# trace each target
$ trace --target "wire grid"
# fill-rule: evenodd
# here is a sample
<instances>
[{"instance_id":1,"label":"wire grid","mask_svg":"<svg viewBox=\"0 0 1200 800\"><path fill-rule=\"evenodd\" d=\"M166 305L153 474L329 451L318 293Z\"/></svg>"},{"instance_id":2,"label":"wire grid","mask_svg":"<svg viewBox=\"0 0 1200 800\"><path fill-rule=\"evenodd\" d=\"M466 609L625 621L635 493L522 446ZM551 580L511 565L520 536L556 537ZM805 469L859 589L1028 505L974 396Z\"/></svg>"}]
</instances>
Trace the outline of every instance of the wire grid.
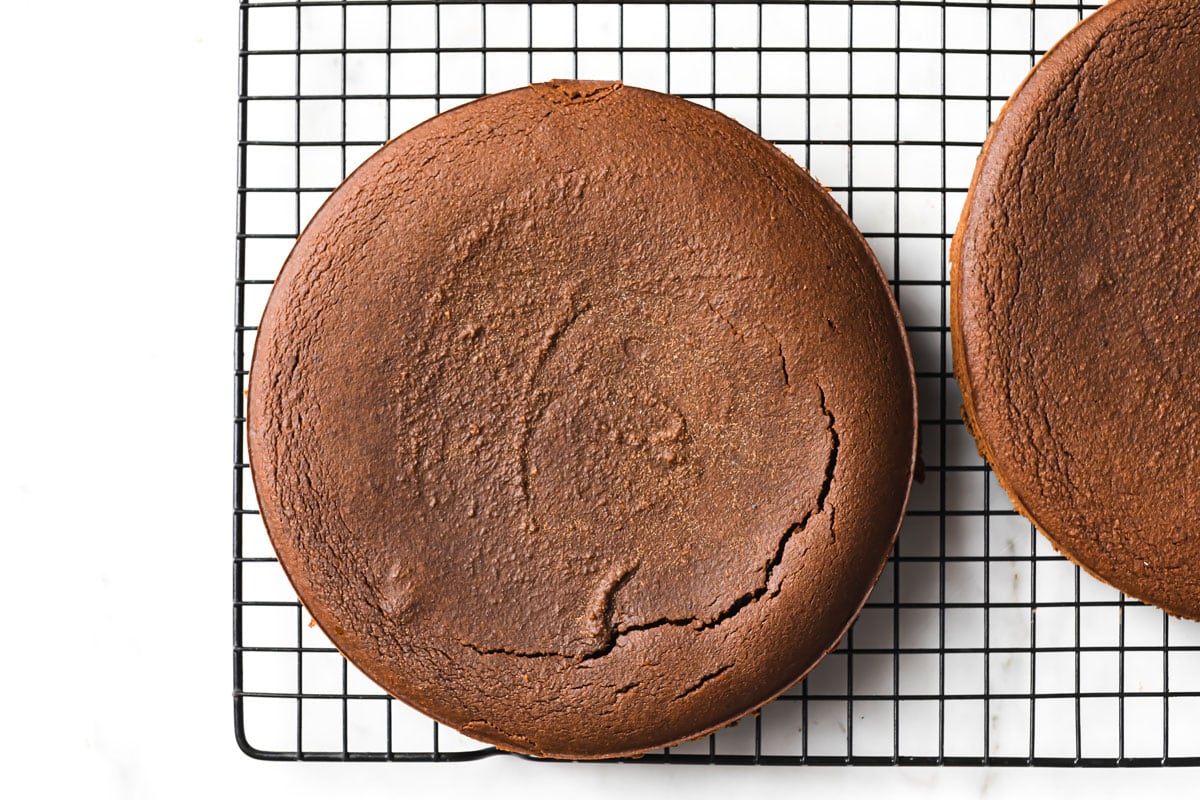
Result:
<instances>
[{"instance_id":1,"label":"wire grid","mask_svg":"<svg viewBox=\"0 0 1200 800\"><path fill-rule=\"evenodd\" d=\"M811 676L757 714L700 741L648 755L649 762L828 764L1200 765L1200 625L1175 620L1105 587L1065 561L1013 510L961 423L948 334L947 249L987 126L1037 57L1097 3L933 1L929 0L734 4L313 2L241 3L238 223L235 296L234 691L236 737L247 754L266 759L457 761L496 753L392 700L340 656L302 609L276 562L256 510L245 457L243 396L256 324L275 275L303 224L346 174L387 140L428 117L480 95L555 77L617 78L717 108L773 141L829 187L862 229L884 267L908 325L918 376L925 479L915 486L898 546L857 624Z\"/></svg>"}]
</instances>

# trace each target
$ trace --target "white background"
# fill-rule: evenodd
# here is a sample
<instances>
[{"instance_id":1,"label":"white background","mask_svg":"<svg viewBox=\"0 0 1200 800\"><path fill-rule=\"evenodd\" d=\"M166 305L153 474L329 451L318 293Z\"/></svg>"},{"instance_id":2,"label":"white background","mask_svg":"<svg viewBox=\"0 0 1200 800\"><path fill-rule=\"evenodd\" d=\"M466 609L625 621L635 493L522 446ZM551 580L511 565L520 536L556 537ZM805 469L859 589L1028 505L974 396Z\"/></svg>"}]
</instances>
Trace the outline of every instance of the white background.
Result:
<instances>
[{"instance_id":1,"label":"white background","mask_svg":"<svg viewBox=\"0 0 1200 800\"><path fill-rule=\"evenodd\" d=\"M466 765L326 765L254 762L238 752L232 735L229 536L231 293L234 247L237 10L234 2L27 2L0 5L0 174L6 182L0 204L0 364L0 531L3 535L0 588L6 635L0 670L0 794L11 797L392 797L482 791L498 797L567 793L579 797L671 791L699 797L828 793L896 798L1012 796L1086 790L1093 798L1184 789L1200 777L1200 770L1009 770L866 768L746 768L547 764L500 758Z\"/></svg>"}]
</instances>

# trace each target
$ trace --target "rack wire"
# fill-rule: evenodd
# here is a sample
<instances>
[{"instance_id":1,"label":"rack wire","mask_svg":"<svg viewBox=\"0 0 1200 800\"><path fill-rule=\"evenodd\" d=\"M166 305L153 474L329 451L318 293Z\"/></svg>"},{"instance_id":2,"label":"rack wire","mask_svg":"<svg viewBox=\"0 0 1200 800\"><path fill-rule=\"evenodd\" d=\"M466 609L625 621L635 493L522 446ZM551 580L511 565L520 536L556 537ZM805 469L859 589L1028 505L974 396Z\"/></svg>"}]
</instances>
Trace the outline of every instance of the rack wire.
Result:
<instances>
[{"instance_id":1,"label":"rack wire","mask_svg":"<svg viewBox=\"0 0 1200 800\"><path fill-rule=\"evenodd\" d=\"M385 141L426 118L483 94L554 77L617 78L718 108L777 144L831 189L865 234L883 265L906 320L916 363L926 478L914 490L898 545L875 592L844 642L808 678L754 716L702 740L645 756L641 763L1057 765L1092 766L1200 765L1200 624L1175 620L1098 583L1062 558L1014 510L961 424L948 327L947 249L987 126L1038 56L1098 3L1015 0L812 0L800 3L418 3L399 0L241 2L237 248L234 298L233 653L236 738L245 753L267 760L460 761L498 753L406 708L357 672L310 623L276 562L254 503L244 442L244 393L256 325L273 279L303 224L344 176Z\"/></svg>"}]
</instances>

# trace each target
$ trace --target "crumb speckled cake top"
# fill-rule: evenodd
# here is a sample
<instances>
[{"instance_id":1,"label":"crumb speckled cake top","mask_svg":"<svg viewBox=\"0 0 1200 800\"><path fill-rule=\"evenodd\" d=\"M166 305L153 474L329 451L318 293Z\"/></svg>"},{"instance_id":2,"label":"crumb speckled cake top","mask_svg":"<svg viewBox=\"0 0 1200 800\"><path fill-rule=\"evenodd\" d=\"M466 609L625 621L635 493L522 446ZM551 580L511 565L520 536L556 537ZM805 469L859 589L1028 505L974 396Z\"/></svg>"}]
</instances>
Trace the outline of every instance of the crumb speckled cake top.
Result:
<instances>
[{"instance_id":1,"label":"crumb speckled cake top","mask_svg":"<svg viewBox=\"0 0 1200 800\"><path fill-rule=\"evenodd\" d=\"M441 115L389 143L338 188L300 237L275 286L259 331L251 374L248 434L253 473L267 530L302 601L341 651L386 690L442 722L502 748L540 755L588 758L637 753L703 734L755 708L788 687L838 642L879 574L900 523L915 454L915 389L907 343L888 286L862 238L829 194L778 150L721 114L670 96L610 83L558 81L495 95Z\"/></svg>"},{"instance_id":2,"label":"crumb speckled cake top","mask_svg":"<svg viewBox=\"0 0 1200 800\"><path fill-rule=\"evenodd\" d=\"M952 248L952 315L956 371L964 391L964 419L1016 504L1068 556L1120 590L1182 616L1200 618L1200 214L1200 7L1187 0L1114 0L1075 29L1040 61L991 129Z\"/></svg>"}]
</instances>

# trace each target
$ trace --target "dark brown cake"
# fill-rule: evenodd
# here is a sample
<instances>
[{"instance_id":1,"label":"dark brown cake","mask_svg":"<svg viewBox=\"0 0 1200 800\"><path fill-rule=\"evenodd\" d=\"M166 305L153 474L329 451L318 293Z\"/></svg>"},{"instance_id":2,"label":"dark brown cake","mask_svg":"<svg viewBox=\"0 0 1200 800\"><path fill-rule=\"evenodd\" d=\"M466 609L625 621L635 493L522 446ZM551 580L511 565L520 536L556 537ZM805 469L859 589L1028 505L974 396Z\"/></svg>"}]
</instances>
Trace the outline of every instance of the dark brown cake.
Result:
<instances>
[{"instance_id":1,"label":"dark brown cake","mask_svg":"<svg viewBox=\"0 0 1200 800\"><path fill-rule=\"evenodd\" d=\"M880 573L902 516L915 454L915 390L905 337L888 286L863 240L833 199L785 155L726 117L677 98L614 84L559 81L492 96L437 117L391 142L352 175L314 217L283 268L259 329L250 385L248 443L263 516L283 566L311 614L345 655L389 692L444 723L502 748L540 755L585 758L637 753L705 733L757 707L789 687L839 641Z\"/></svg>"},{"instance_id":2,"label":"dark brown cake","mask_svg":"<svg viewBox=\"0 0 1200 800\"><path fill-rule=\"evenodd\" d=\"M1200 215L1200 6L1189 0L1114 0L1077 27L1041 60L992 127L974 178L952 250L952 318L956 371L964 396L963 417L1014 503L1067 557L1124 592L1181 616L1200 618Z\"/></svg>"}]
</instances>

